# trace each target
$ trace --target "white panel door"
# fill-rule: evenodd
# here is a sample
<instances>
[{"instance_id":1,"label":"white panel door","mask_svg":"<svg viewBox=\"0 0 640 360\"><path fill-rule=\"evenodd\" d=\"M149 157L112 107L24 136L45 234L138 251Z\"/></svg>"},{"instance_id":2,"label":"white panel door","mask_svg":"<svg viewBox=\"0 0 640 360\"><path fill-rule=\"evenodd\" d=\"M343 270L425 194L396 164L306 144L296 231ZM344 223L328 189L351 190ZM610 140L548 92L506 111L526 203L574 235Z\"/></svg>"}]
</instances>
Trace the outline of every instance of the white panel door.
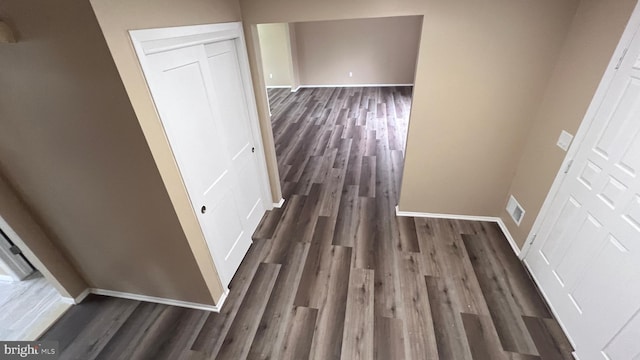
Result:
<instances>
[{"instance_id":1,"label":"white panel door","mask_svg":"<svg viewBox=\"0 0 640 360\"><path fill-rule=\"evenodd\" d=\"M151 74L146 74L150 81L151 90L169 141L217 268L223 285L227 286L241 262L251 243L251 236L265 210L264 200L260 188L261 182L252 133L234 39L214 43L195 45L147 55L147 59Z\"/></svg>"},{"instance_id":2,"label":"white panel door","mask_svg":"<svg viewBox=\"0 0 640 360\"><path fill-rule=\"evenodd\" d=\"M213 88L213 93L221 121L222 131L225 135L225 144L236 175L239 188L243 190L237 194L237 204L244 217L245 227L253 231L258 225L265 210L262 204L259 169L256 158L248 110L249 106L245 95L234 41L229 40L204 45ZM225 211L224 207L220 207L220 211Z\"/></svg>"},{"instance_id":3,"label":"white panel door","mask_svg":"<svg viewBox=\"0 0 640 360\"><path fill-rule=\"evenodd\" d=\"M594 359L640 359L640 112L640 41L636 35L574 159L573 163L556 195L525 261L576 347L576 352L581 360Z\"/></svg>"}]
</instances>

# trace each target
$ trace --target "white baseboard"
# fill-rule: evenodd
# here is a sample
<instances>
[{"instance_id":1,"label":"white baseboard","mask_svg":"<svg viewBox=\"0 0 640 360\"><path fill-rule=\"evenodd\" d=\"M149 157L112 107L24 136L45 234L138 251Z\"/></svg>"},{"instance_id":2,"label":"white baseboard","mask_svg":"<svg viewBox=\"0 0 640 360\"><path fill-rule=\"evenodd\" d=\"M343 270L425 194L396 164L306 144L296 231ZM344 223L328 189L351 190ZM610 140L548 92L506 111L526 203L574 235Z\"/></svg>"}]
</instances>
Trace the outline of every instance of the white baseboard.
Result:
<instances>
[{"instance_id":1,"label":"white baseboard","mask_svg":"<svg viewBox=\"0 0 640 360\"><path fill-rule=\"evenodd\" d=\"M72 304L78 304L80 303L90 294L91 290L90 288L86 288L86 289L79 294L79 295L74 298L68 297L62 297L64 302Z\"/></svg>"},{"instance_id":2,"label":"white baseboard","mask_svg":"<svg viewBox=\"0 0 640 360\"><path fill-rule=\"evenodd\" d=\"M480 221L493 222L497 223L510 245L515 254L520 258L520 249L515 242L515 241L501 218L497 217L462 215L454 214L432 213L419 212L401 211L396 205L396 215L406 217L420 217L433 218L454 219L474 221Z\"/></svg>"},{"instance_id":3,"label":"white baseboard","mask_svg":"<svg viewBox=\"0 0 640 360\"><path fill-rule=\"evenodd\" d=\"M496 221L498 225L507 239L512 249L516 255L520 258L521 252L520 248L519 248L514 239L510 233L506 225L500 217L496 217Z\"/></svg>"},{"instance_id":4,"label":"white baseboard","mask_svg":"<svg viewBox=\"0 0 640 360\"><path fill-rule=\"evenodd\" d=\"M227 288L225 288L225 290L222 295L217 305L214 306L215 309L211 311L216 312L220 312L220 311L226 300L229 294L230 290Z\"/></svg>"},{"instance_id":5,"label":"white baseboard","mask_svg":"<svg viewBox=\"0 0 640 360\"><path fill-rule=\"evenodd\" d=\"M195 309L215 312L219 312L225 301L230 290L226 289L217 305L210 305L191 302L171 299L149 296L116 291L92 288L89 292L93 294L129 299L132 300L149 302Z\"/></svg>"},{"instance_id":6,"label":"white baseboard","mask_svg":"<svg viewBox=\"0 0 640 360\"><path fill-rule=\"evenodd\" d=\"M284 197L283 199L282 197L279 202L275 203L273 203L273 207L276 208L280 208L284 205L285 201Z\"/></svg>"},{"instance_id":7,"label":"white baseboard","mask_svg":"<svg viewBox=\"0 0 640 360\"><path fill-rule=\"evenodd\" d=\"M407 211L401 211L397 205L396 208L396 215L406 217L421 217L432 218L455 219L475 221L491 221L495 222L497 218L493 217L480 216L464 215L451 214L437 213L415 212Z\"/></svg>"},{"instance_id":8,"label":"white baseboard","mask_svg":"<svg viewBox=\"0 0 640 360\"><path fill-rule=\"evenodd\" d=\"M330 84L328 85L300 85L294 89L292 86L266 86L267 89L277 89L290 88L292 92L296 92L302 88L319 88L352 87L411 87L415 84Z\"/></svg>"},{"instance_id":9,"label":"white baseboard","mask_svg":"<svg viewBox=\"0 0 640 360\"><path fill-rule=\"evenodd\" d=\"M297 88L323 88L344 87L399 87L414 86L414 84L332 84L328 85L301 85Z\"/></svg>"}]
</instances>

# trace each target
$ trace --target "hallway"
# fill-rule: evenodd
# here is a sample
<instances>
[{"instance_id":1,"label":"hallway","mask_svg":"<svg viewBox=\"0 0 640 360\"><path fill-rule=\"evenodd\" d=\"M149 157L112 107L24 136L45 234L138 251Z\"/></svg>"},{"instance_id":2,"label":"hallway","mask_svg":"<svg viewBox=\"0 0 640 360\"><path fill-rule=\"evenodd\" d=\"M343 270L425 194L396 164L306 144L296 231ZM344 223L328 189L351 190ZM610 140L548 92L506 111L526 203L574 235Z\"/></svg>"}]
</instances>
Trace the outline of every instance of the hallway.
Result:
<instances>
[{"instance_id":1,"label":"hallway","mask_svg":"<svg viewBox=\"0 0 640 360\"><path fill-rule=\"evenodd\" d=\"M254 236L254 242L232 282L230 294L220 313L216 313L92 295L84 303L71 309L42 339L60 341L61 359L354 359L572 359L572 349L501 232L495 223L395 216L412 88L317 88L290 93L288 89L270 90L273 128L285 205L266 214Z\"/></svg>"}]
</instances>

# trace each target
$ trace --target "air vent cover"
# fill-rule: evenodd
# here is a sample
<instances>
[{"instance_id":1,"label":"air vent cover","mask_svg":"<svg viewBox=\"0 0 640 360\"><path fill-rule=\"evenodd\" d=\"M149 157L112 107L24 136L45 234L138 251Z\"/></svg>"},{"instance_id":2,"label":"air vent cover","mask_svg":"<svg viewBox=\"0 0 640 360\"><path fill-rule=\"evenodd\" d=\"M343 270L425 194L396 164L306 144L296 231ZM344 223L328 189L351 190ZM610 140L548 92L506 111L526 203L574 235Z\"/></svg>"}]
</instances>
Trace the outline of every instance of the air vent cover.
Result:
<instances>
[{"instance_id":1,"label":"air vent cover","mask_svg":"<svg viewBox=\"0 0 640 360\"><path fill-rule=\"evenodd\" d=\"M513 196L514 195L511 195L508 202L506 209L515 223L519 226L525 213L525 211L522 207Z\"/></svg>"}]
</instances>

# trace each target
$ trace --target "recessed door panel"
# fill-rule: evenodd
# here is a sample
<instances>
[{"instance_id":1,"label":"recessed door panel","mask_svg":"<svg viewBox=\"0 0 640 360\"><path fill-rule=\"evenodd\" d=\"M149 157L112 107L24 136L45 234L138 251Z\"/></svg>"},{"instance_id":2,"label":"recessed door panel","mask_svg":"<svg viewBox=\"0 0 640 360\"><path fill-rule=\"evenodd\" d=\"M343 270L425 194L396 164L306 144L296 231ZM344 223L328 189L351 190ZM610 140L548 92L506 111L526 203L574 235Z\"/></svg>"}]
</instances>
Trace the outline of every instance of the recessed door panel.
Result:
<instances>
[{"instance_id":1,"label":"recessed door panel","mask_svg":"<svg viewBox=\"0 0 640 360\"><path fill-rule=\"evenodd\" d=\"M146 56L152 70L150 77L151 90L173 153L177 161L192 204L201 226L222 282L226 286L233 276L251 243L251 236L265 210L261 188L261 178L256 157L254 139L248 114L248 105L244 98L244 86L234 40L227 40L208 44L203 44L168 50Z\"/></svg>"}]
</instances>

